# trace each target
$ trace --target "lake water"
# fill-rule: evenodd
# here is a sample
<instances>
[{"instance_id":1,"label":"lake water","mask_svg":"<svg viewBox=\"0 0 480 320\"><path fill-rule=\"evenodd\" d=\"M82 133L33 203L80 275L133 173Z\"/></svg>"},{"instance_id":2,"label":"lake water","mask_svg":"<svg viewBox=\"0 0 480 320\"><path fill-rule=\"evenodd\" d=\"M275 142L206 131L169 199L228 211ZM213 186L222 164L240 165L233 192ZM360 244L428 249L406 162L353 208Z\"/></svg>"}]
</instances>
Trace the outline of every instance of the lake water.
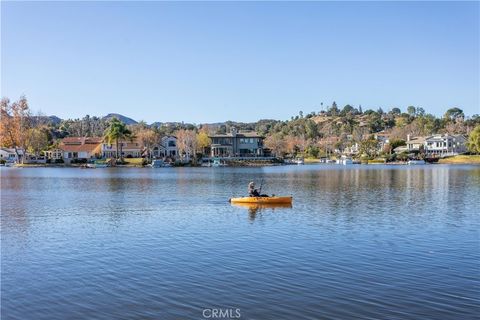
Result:
<instances>
[{"instance_id":1,"label":"lake water","mask_svg":"<svg viewBox=\"0 0 480 320\"><path fill-rule=\"evenodd\" d=\"M211 309L230 310L227 318L254 319L475 319L480 313L480 167L436 165L418 166L362 166L307 165L257 168L111 168L90 170L72 168L1 168L1 319L213 319ZM293 208L249 208L233 206L226 201L232 196L245 195L249 180L263 181L263 192L294 196Z\"/></svg>"}]
</instances>

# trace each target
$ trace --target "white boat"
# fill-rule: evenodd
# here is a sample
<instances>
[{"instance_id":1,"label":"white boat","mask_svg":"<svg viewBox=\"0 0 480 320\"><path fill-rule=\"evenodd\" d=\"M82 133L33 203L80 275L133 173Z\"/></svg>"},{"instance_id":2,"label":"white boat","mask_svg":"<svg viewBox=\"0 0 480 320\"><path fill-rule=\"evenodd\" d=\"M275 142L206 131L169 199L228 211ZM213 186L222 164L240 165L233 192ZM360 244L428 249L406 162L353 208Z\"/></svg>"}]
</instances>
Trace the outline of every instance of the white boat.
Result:
<instances>
[{"instance_id":1,"label":"white boat","mask_svg":"<svg viewBox=\"0 0 480 320\"><path fill-rule=\"evenodd\" d=\"M153 168L167 167L171 167L173 165L169 162L165 162L164 160L160 160L156 159L158 160L152 160L152 162L149 166Z\"/></svg>"},{"instance_id":2,"label":"white boat","mask_svg":"<svg viewBox=\"0 0 480 320\"><path fill-rule=\"evenodd\" d=\"M423 160L410 160L406 163L409 165L424 165L427 163Z\"/></svg>"},{"instance_id":3,"label":"white boat","mask_svg":"<svg viewBox=\"0 0 480 320\"><path fill-rule=\"evenodd\" d=\"M219 167L226 166L226 163L224 162L222 163L220 159L214 159L211 165L213 167Z\"/></svg>"},{"instance_id":4,"label":"white boat","mask_svg":"<svg viewBox=\"0 0 480 320\"><path fill-rule=\"evenodd\" d=\"M303 165L304 163L304 159L300 158L296 158L298 159L293 160L293 164L294 163L298 165Z\"/></svg>"},{"instance_id":5,"label":"white boat","mask_svg":"<svg viewBox=\"0 0 480 320\"><path fill-rule=\"evenodd\" d=\"M345 165L349 165L353 164L353 162L352 158L346 156L342 156L341 158L336 160L337 165L338 164Z\"/></svg>"},{"instance_id":6,"label":"white boat","mask_svg":"<svg viewBox=\"0 0 480 320\"><path fill-rule=\"evenodd\" d=\"M93 161L95 162L87 163L85 167L88 168L105 168L109 166L105 161Z\"/></svg>"}]
</instances>

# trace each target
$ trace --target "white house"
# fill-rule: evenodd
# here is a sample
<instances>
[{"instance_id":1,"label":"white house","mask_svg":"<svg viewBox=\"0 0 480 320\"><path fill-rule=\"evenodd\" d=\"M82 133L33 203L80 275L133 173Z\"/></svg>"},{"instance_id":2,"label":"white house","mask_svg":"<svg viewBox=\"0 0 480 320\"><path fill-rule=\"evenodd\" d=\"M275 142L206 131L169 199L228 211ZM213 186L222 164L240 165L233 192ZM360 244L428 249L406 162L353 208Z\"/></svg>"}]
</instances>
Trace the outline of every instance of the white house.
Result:
<instances>
[{"instance_id":1,"label":"white house","mask_svg":"<svg viewBox=\"0 0 480 320\"><path fill-rule=\"evenodd\" d=\"M354 155L358 154L360 150L360 145L356 142L352 142L349 146L345 147L344 151L343 149L343 154Z\"/></svg>"},{"instance_id":2,"label":"white house","mask_svg":"<svg viewBox=\"0 0 480 320\"><path fill-rule=\"evenodd\" d=\"M8 162L20 162L16 152L14 148L2 148L4 147L0 148L0 160L4 160ZM23 149L17 149L18 154L20 158L24 155L24 153Z\"/></svg>"},{"instance_id":3,"label":"white house","mask_svg":"<svg viewBox=\"0 0 480 320\"><path fill-rule=\"evenodd\" d=\"M386 133L382 131L383 132L379 132L374 135L375 140L379 141L378 142L378 149L380 152L383 151L386 145L389 144L390 140L390 134Z\"/></svg>"},{"instance_id":4,"label":"white house","mask_svg":"<svg viewBox=\"0 0 480 320\"><path fill-rule=\"evenodd\" d=\"M416 151L420 151L420 150L425 144L426 137L418 136L420 137L412 137L411 135L407 135L406 145L407 151L412 152Z\"/></svg>"},{"instance_id":5,"label":"white house","mask_svg":"<svg viewBox=\"0 0 480 320\"><path fill-rule=\"evenodd\" d=\"M447 134L443 135L438 134L426 138L424 143L426 154L430 156L440 156L438 157L456 155L467 152L466 141L467 139L462 135L451 135Z\"/></svg>"},{"instance_id":6,"label":"white house","mask_svg":"<svg viewBox=\"0 0 480 320\"><path fill-rule=\"evenodd\" d=\"M168 157L174 159L176 159L178 155L177 138L174 136L172 136L168 135L170 136L165 136L161 139L161 143L154 146L152 150L152 156L156 158L161 158Z\"/></svg>"},{"instance_id":7,"label":"white house","mask_svg":"<svg viewBox=\"0 0 480 320\"><path fill-rule=\"evenodd\" d=\"M177 138L174 136L166 136L162 138L162 144L165 149L165 156L174 158L178 155Z\"/></svg>"}]
</instances>

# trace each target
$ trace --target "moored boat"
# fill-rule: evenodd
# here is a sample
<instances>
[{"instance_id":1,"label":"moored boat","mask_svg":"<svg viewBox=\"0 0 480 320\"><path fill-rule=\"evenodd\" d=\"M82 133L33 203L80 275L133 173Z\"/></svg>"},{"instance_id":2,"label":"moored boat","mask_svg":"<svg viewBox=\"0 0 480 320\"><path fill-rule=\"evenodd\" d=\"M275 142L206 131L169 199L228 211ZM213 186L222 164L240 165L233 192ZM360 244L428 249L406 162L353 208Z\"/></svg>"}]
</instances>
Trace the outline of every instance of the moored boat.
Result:
<instances>
[{"instance_id":1,"label":"moored boat","mask_svg":"<svg viewBox=\"0 0 480 320\"><path fill-rule=\"evenodd\" d=\"M352 158L348 157L344 155L341 158L336 160L337 165L338 164L345 165L349 165L353 164L353 162Z\"/></svg>"},{"instance_id":2,"label":"moored boat","mask_svg":"<svg viewBox=\"0 0 480 320\"><path fill-rule=\"evenodd\" d=\"M303 165L304 163L304 159L302 158L296 158L294 161L295 164L299 165Z\"/></svg>"},{"instance_id":3,"label":"moored boat","mask_svg":"<svg viewBox=\"0 0 480 320\"><path fill-rule=\"evenodd\" d=\"M152 160L151 164L147 166L154 168L169 167L170 167L173 165L169 162L165 162L164 160L158 159L154 159L156 160Z\"/></svg>"},{"instance_id":4,"label":"moored boat","mask_svg":"<svg viewBox=\"0 0 480 320\"><path fill-rule=\"evenodd\" d=\"M223 162L219 159L213 159L213 162L211 164L212 167L220 167L227 166L227 165L224 160Z\"/></svg>"},{"instance_id":5,"label":"moored boat","mask_svg":"<svg viewBox=\"0 0 480 320\"><path fill-rule=\"evenodd\" d=\"M229 201L232 203L247 203L266 204L275 204L279 203L286 204L292 203L293 198L290 196L272 196L270 197L245 197L231 198Z\"/></svg>"},{"instance_id":6,"label":"moored boat","mask_svg":"<svg viewBox=\"0 0 480 320\"><path fill-rule=\"evenodd\" d=\"M86 164L83 168L93 168L91 169L100 168L105 168L109 166L110 165L106 162L102 160L95 160L97 161L90 162Z\"/></svg>"},{"instance_id":7,"label":"moored boat","mask_svg":"<svg viewBox=\"0 0 480 320\"><path fill-rule=\"evenodd\" d=\"M406 163L409 165L424 165L427 163L423 160L410 160Z\"/></svg>"}]
</instances>

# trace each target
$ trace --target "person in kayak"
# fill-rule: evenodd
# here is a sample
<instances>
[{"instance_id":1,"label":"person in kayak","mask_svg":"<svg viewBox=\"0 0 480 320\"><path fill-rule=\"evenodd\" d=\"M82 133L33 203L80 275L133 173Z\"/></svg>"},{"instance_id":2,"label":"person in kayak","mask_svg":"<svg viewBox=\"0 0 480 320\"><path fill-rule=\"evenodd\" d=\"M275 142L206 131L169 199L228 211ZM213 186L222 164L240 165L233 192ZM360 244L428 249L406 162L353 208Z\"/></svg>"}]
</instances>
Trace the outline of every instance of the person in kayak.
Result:
<instances>
[{"instance_id":1,"label":"person in kayak","mask_svg":"<svg viewBox=\"0 0 480 320\"><path fill-rule=\"evenodd\" d=\"M250 182L248 186L248 193L250 197L268 197L270 196L266 194L262 194L260 193L262 188L261 186L260 189L261 190L255 189L255 185L254 182Z\"/></svg>"},{"instance_id":2,"label":"person in kayak","mask_svg":"<svg viewBox=\"0 0 480 320\"><path fill-rule=\"evenodd\" d=\"M260 195L260 194L256 188L255 190L255 185L253 181L249 183L248 188L248 193L250 197L259 197Z\"/></svg>"}]
</instances>

